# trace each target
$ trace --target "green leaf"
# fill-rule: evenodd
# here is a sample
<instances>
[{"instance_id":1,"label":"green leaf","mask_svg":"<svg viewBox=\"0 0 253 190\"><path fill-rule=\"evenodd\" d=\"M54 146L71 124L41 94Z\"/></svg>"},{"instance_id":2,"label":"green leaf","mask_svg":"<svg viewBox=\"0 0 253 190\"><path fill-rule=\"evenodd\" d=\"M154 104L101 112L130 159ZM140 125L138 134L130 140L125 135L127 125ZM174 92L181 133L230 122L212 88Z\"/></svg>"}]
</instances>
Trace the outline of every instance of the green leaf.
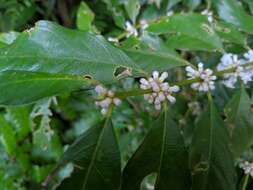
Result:
<instances>
[{"instance_id":1,"label":"green leaf","mask_svg":"<svg viewBox=\"0 0 253 190\"><path fill-rule=\"evenodd\" d=\"M20 35L14 43L7 47L0 49L0 72L8 70L17 70L38 72L51 73L77 74L83 76L88 75L102 82L111 82L117 78L113 75L117 68L129 68L129 70L136 69L135 64L120 50L109 44L102 36L96 35L86 32L77 31L64 28L51 22L43 21L39 21L34 28Z\"/></svg>"},{"instance_id":2,"label":"green leaf","mask_svg":"<svg viewBox=\"0 0 253 190\"><path fill-rule=\"evenodd\" d=\"M246 13L241 4L241 2L234 0L213 0L212 3L214 4L221 19L225 20L227 22L232 24L236 26L240 29L251 34L253 34L253 17Z\"/></svg>"},{"instance_id":3,"label":"green leaf","mask_svg":"<svg viewBox=\"0 0 253 190\"><path fill-rule=\"evenodd\" d=\"M243 0L243 2L247 3L249 7L251 14L253 14L253 1L251 0Z\"/></svg>"},{"instance_id":4,"label":"green leaf","mask_svg":"<svg viewBox=\"0 0 253 190\"><path fill-rule=\"evenodd\" d=\"M167 7L168 10L172 8L174 6L181 2L183 0L169 0Z\"/></svg>"},{"instance_id":5,"label":"green leaf","mask_svg":"<svg viewBox=\"0 0 253 190\"><path fill-rule=\"evenodd\" d=\"M88 31L92 31L92 23L95 17L94 13L92 11L85 2L81 2L81 3L78 9L77 14L77 19L76 21L77 27L79 30Z\"/></svg>"},{"instance_id":6,"label":"green leaf","mask_svg":"<svg viewBox=\"0 0 253 190\"><path fill-rule=\"evenodd\" d=\"M97 126L92 127L88 130L74 142L64 154L58 165L62 165L71 162L73 162L76 167L71 177L65 180L59 189L70 189L74 187L77 189L88 190L102 190L100 189L109 190L118 190L120 185L121 168L120 159L120 154L116 138L112 124L109 118L104 121L104 122Z\"/></svg>"},{"instance_id":7,"label":"green leaf","mask_svg":"<svg viewBox=\"0 0 253 190\"><path fill-rule=\"evenodd\" d=\"M247 40L245 35L238 31L238 27L237 29L234 25L224 22L218 22L214 24L214 29L216 32L224 41L237 44L244 46L245 46L247 42L245 41Z\"/></svg>"},{"instance_id":8,"label":"green leaf","mask_svg":"<svg viewBox=\"0 0 253 190\"><path fill-rule=\"evenodd\" d=\"M200 5L201 1L202 0L187 0L185 1L190 10L194 10L195 9Z\"/></svg>"},{"instance_id":9,"label":"green leaf","mask_svg":"<svg viewBox=\"0 0 253 190\"><path fill-rule=\"evenodd\" d=\"M220 39L209 24L206 16L198 14L178 14L169 17L165 17L157 22L150 25L147 30L150 32L157 34L174 34L170 36L169 35L167 44L171 47L173 46L179 49L200 50L204 50L208 51L215 50L219 50L221 51L223 47L222 43Z\"/></svg>"},{"instance_id":10,"label":"green leaf","mask_svg":"<svg viewBox=\"0 0 253 190\"><path fill-rule=\"evenodd\" d=\"M168 52L167 53L158 51L153 51L137 49L124 49L124 52L133 60L144 70L148 72L151 72L155 70L161 71L168 70L178 67L187 65L189 63L188 62L178 56L175 55Z\"/></svg>"},{"instance_id":11,"label":"green leaf","mask_svg":"<svg viewBox=\"0 0 253 190\"><path fill-rule=\"evenodd\" d=\"M182 135L180 134L180 130L172 119L167 111L164 111L160 117L150 130L142 143L132 157L128 162L123 172L123 177L122 190L140 190L140 185L144 177L154 172L158 173L156 181L155 190L167 190L168 187L174 190L188 190L190 186L190 174L188 168L188 155L185 148Z\"/></svg>"},{"instance_id":12,"label":"green leaf","mask_svg":"<svg viewBox=\"0 0 253 190\"><path fill-rule=\"evenodd\" d=\"M136 18L138 15L141 7L140 4L139 0L128 0L124 2L125 7L126 11L127 12L129 17L134 24L135 24Z\"/></svg>"},{"instance_id":13,"label":"green leaf","mask_svg":"<svg viewBox=\"0 0 253 190\"><path fill-rule=\"evenodd\" d=\"M194 134L192 142L190 149L190 160L192 171L193 179L193 183L192 190L229 190L235 190L236 183L234 167L234 162L232 154L230 151L229 140L228 132L224 126L223 122L212 102L208 109L208 110L201 115L196 125L194 130Z\"/></svg>"},{"instance_id":14,"label":"green leaf","mask_svg":"<svg viewBox=\"0 0 253 190\"><path fill-rule=\"evenodd\" d=\"M3 146L4 146L5 150L9 155L14 156L16 155L17 148L16 143L16 138L15 133L12 127L6 120L2 114L0 116L0 141Z\"/></svg>"},{"instance_id":15,"label":"green leaf","mask_svg":"<svg viewBox=\"0 0 253 190\"><path fill-rule=\"evenodd\" d=\"M243 88L237 92L231 99L228 103L225 108L225 113L227 117L227 123L232 132L232 146L233 152L236 158L238 157L245 151L253 144L253 114L251 108L251 101L246 91Z\"/></svg>"},{"instance_id":16,"label":"green leaf","mask_svg":"<svg viewBox=\"0 0 253 190\"><path fill-rule=\"evenodd\" d=\"M15 129L17 138L18 141L22 141L31 131L31 125L30 112L30 108L26 106L21 106L17 107L7 107L6 109L7 113L5 116L6 119L11 123Z\"/></svg>"},{"instance_id":17,"label":"green leaf","mask_svg":"<svg viewBox=\"0 0 253 190\"><path fill-rule=\"evenodd\" d=\"M85 79L82 77L75 75L58 74L38 73L22 71L6 71L1 73L0 74L0 89L5 89L0 91L0 105L18 105L33 102L42 98L60 94L61 93L67 92L84 87L90 84L89 80Z\"/></svg>"}]
</instances>

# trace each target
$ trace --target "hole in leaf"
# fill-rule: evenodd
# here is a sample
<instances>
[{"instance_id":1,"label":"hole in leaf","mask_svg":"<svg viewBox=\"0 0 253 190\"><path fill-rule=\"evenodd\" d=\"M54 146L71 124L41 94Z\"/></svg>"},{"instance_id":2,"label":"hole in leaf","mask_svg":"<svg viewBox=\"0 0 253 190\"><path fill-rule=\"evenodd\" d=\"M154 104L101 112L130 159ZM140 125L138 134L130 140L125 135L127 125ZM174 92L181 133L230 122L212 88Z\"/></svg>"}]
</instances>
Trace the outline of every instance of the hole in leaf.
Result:
<instances>
[{"instance_id":1,"label":"hole in leaf","mask_svg":"<svg viewBox=\"0 0 253 190\"><path fill-rule=\"evenodd\" d=\"M94 78L90 75L85 75L84 78L87 79L92 79Z\"/></svg>"},{"instance_id":2,"label":"hole in leaf","mask_svg":"<svg viewBox=\"0 0 253 190\"><path fill-rule=\"evenodd\" d=\"M121 66L120 66L116 68L114 72L114 77L118 79L121 78L129 76L133 75L132 74L132 69L127 67Z\"/></svg>"}]
</instances>

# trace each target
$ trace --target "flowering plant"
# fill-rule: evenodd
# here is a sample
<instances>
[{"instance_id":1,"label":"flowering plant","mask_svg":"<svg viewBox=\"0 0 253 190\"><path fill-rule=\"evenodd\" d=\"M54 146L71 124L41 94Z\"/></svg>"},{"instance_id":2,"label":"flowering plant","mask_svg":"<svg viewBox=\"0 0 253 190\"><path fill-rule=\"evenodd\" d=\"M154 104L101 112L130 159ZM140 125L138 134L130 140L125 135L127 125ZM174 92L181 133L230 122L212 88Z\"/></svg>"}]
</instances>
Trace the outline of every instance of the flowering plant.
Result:
<instances>
[{"instance_id":1,"label":"flowering plant","mask_svg":"<svg viewBox=\"0 0 253 190\"><path fill-rule=\"evenodd\" d=\"M249 1L224 0L188 1L135 0L119 1L104 0L100 2L81 2L76 14L76 29L70 29L50 21L39 21L33 27L21 32L1 33L0 38L0 103L2 110L0 117L0 150L3 154L4 164L0 166L7 171L12 157L19 174L11 174L0 171L0 190L17 188L22 189L42 188L49 189L108 190L168 190L242 190L251 189L253 185L253 153L251 148L253 140L253 112L252 108L253 54L252 36L253 32L253 4ZM26 176L17 180L20 175Z\"/></svg>"}]
</instances>

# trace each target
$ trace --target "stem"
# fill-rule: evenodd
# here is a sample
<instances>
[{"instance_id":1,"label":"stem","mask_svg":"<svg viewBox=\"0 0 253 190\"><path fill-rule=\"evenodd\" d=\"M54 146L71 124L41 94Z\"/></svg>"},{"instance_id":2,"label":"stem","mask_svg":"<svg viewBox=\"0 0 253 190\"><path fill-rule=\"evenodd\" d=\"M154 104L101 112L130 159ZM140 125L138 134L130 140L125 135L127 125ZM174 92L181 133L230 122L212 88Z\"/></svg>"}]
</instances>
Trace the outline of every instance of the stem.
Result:
<instances>
[{"instance_id":1,"label":"stem","mask_svg":"<svg viewBox=\"0 0 253 190\"><path fill-rule=\"evenodd\" d=\"M213 101L211 91L207 91L209 92L207 94L209 102L212 102Z\"/></svg>"},{"instance_id":2,"label":"stem","mask_svg":"<svg viewBox=\"0 0 253 190\"><path fill-rule=\"evenodd\" d=\"M115 94L117 98L118 97L120 99L122 99L133 96L137 96L147 94L152 92L152 90L150 89L146 90L138 89L134 89L132 90L119 92L115 92L117 93Z\"/></svg>"},{"instance_id":3,"label":"stem","mask_svg":"<svg viewBox=\"0 0 253 190\"><path fill-rule=\"evenodd\" d=\"M122 99L133 96L138 96L151 93L153 91L150 89L146 90L138 89L131 89L133 90L118 92L116 92L115 96L121 99ZM176 82L174 85L181 86L189 85L190 84L201 81L200 78L195 78L193 79L187 79ZM224 69L226 70L217 71L213 74L218 77L221 77L223 74L228 73L234 72L235 68ZM249 62L243 65L241 66L246 67L252 65L253 65L253 62ZM209 100L212 101L212 97L210 92L209 91L208 96Z\"/></svg>"},{"instance_id":4,"label":"stem","mask_svg":"<svg viewBox=\"0 0 253 190\"><path fill-rule=\"evenodd\" d=\"M107 119L111 117L114 105L112 104L111 104L108 109L107 114L106 112L106 117Z\"/></svg>"},{"instance_id":5,"label":"stem","mask_svg":"<svg viewBox=\"0 0 253 190\"><path fill-rule=\"evenodd\" d=\"M241 190L246 190L246 189L248 182L249 178L249 174L247 174L244 178L244 180L243 185Z\"/></svg>"}]
</instances>

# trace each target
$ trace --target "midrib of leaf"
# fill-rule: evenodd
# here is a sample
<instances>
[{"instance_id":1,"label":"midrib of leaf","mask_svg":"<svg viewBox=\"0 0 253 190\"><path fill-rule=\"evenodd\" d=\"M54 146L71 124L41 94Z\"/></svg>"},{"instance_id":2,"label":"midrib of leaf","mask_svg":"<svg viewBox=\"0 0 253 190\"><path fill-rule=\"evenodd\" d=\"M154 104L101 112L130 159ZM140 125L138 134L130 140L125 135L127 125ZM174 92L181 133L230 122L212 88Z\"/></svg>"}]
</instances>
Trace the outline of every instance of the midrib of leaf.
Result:
<instances>
[{"instance_id":1,"label":"midrib of leaf","mask_svg":"<svg viewBox=\"0 0 253 190\"><path fill-rule=\"evenodd\" d=\"M210 120L211 118L210 124L210 128L209 143L210 141L208 148L209 148L208 151L208 167L206 175L207 176L209 175L210 168L210 164L212 155L213 137L213 125L214 127L213 118L214 120L213 115L214 115L213 112L213 105L211 105L210 108ZM204 186L206 187L208 185L207 180L207 178L206 176Z\"/></svg>"},{"instance_id":2,"label":"midrib of leaf","mask_svg":"<svg viewBox=\"0 0 253 190\"><path fill-rule=\"evenodd\" d=\"M158 173L157 176L155 188L156 189L158 184L160 180L160 177L162 165L164 157L165 142L167 135L167 110L165 110L164 116L163 131L162 145L161 150L159 164L158 172L156 173Z\"/></svg>"},{"instance_id":3,"label":"midrib of leaf","mask_svg":"<svg viewBox=\"0 0 253 190\"><path fill-rule=\"evenodd\" d=\"M33 79L19 80L12 82L5 82L4 84L2 83L1 82L0 86L4 86L10 84L16 84L32 81L32 82L39 81L75 81L86 82L83 80L79 79L63 78L42 78L44 79L36 78L38 79Z\"/></svg>"},{"instance_id":4,"label":"midrib of leaf","mask_svg":"<svg viewBox=\"0 0 253 190\"><path fill-rule=\"evenodd\" d=\"M110 119L111 118L107 117L105 122L103 126L103 128L99 136L97 144L94 151L92 155L92 158L89 164L86 175L85 174L84 182L82 188L82 190L85 190L86 186L88 181L89 175L94 164L95 159L97 155L98 150L101 144L102 139L104 134L105 128L106 126L107 128L107 123L108 123Z\"/></svg>"}]
</instances>

